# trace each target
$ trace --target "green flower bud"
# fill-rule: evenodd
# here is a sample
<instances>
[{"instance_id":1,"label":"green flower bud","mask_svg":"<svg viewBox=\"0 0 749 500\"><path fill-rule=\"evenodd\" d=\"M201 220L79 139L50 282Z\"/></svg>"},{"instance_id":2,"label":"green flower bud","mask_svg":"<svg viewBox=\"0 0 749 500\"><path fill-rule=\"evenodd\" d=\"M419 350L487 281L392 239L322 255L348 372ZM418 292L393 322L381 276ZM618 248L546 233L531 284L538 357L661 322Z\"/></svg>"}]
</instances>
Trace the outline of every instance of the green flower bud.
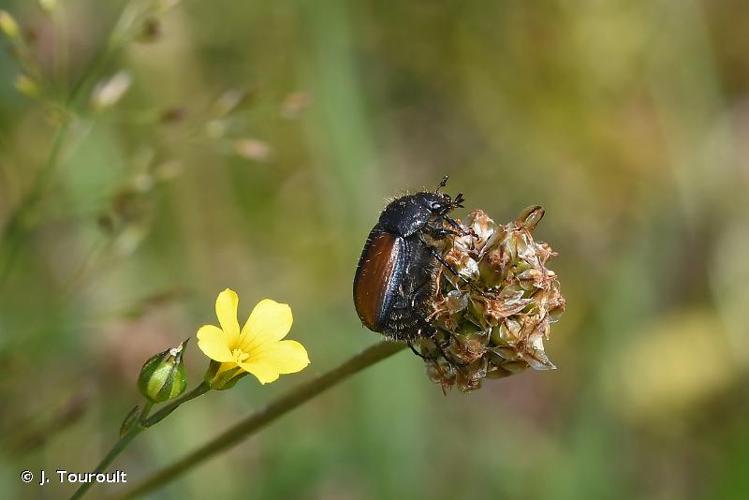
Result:
<instances>
[{"instance_id":1,"label":"green flower bud","mask_svg":"<svg viewBox=\"0 0 749 500\"><path fill-rule=\"evenodd\" d=\"M171 348L153 356L142 366L138 381L138 386L141 393L152 402L158 403L176 398L184 392L187 384L182 356L189 338L177 347Z\"/></svg>"}]
</instances>

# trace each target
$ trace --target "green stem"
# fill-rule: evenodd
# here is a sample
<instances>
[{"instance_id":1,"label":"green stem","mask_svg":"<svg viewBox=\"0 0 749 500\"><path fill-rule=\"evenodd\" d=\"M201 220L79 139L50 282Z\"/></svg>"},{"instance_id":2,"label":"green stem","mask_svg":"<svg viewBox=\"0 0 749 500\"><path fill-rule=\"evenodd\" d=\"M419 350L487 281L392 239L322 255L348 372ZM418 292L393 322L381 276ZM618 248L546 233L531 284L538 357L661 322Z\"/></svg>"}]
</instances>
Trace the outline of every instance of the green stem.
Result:
<instances>
[{"instance_id":1,"label":"green stem","mask_svg":"<svg viewBox=\"0 0 749 500\"><path fill-rule=\"evenodd\" d=\"M161 470L125 492L122 498L131 498L151 492L211 457L237 444L270 423L333 386L345 380L362 370L406 348L405 344L383 341L362 351L335 368L309 381L298 386L247 417L215 438L182 459Z\"/></svg>"},{"instance_id":2,"label":"green stem","mask_svg":"<svg viewBox=\"0 0 749 500\"><path fill-rule=\"evenodd\" d=\"M130 443L137 435L165 418L181 405L207 392L211 388L204 382L203 382L187 393L171 402L149 417L149 413L154 403L147 401L136 422L127 433L122 436L97 466L93 472L94 474L102 473L113 461ZM71 500L79 499L93 486L93 482L81 484L72 496Z\"/></svg>"},{"instance_id":3,"label":"green stem","mask_svg":"<svg viewBox=\"0 0 749 500\"><path fill-rule=\"evenodd\" d=\"M34 208L42 196L50 178L58 166L61 155L62 147L66 140L71 128L72 116L78 108L82 108L85 103L83 101L92 83L99 75L112 55L119 49L122 42L119 28L128 10L127 5L117 20L112 33L103 48L98 51L91 64L74 85L66 100L62 104L62 121L55 134L50 152L44 165L37 174L30 191L21 200L11 213L0 235L0 248L7 243L8 247L0 266L0 289L9 275L26 231L23 220L24 216Z\"/></svg>"},{"instance_id":4,"label":"green stem","mask_svg":"<svg viewBox=\"0 0 749 500\"><path fill-rule=\"evenodd\" d=\"M210 387L204 382L203 382L192 390L171 402L162 408L149 418L145 419L142 423L147 428L159 422L165 418L181 405L199 396L204 394L210 390Z\"/></svg>"},{"instance_id":5,"label":"green stem","mask_svg":"<svg viewBox=\"0 0 749 500\"><path fill-rule=\"evenodd\" d=\"M106 455L99 463L93 472L95 474L102 473L113 461L129 444L136 436L146 428L142 424L147 417L154 403L148 401L145 404L138 418L138 422L132 426L130 430L119 439ZM74 500L82 497L94 483L90 482L82 484L71 497L71 500Z\"/></svg>"},{"instance_id":6,"label":"green stem","mask_svg":"<svg viewBox=\"0 0 749 500\"><path fill-rule=\"evenodd\" d=\"M34 206L43 193L46 183L58 164L61 154L62 148L70 129L70 117L62 116L63 121L55 133L49 155L44 165L37 175L30 191L11 214L0 236L0 243L6 242L9 246L3 264L0 268L0 286L4 282L9 273L21 242L21 236L23 232L24 217Z\"/></svg>"}]
</instances>

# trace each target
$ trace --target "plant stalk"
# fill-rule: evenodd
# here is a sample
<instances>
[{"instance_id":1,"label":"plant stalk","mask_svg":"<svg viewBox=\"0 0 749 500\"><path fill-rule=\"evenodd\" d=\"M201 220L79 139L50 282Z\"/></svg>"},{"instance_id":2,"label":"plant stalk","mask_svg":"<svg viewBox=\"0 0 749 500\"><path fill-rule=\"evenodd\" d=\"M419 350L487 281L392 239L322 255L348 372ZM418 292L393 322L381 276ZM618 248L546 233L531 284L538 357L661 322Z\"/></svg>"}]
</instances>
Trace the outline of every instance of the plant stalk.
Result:
<instances>
[{"instance_id":1,"label":"plant stalk","mask_svg":"<svg viewBox=\"0 0 749 500\"><path fill-rule=\"evenodd\" d=\"M149 413L153 405L150 401L146 403L138 418L138 422L124 435L118 440L112 448L97 466L93 472L94 474L102 473L113 461L130 443L137 435L165 418L181 405L197 397L206 393L211 388L204 382L197 386L192 390L171 402L149 417ZM81 485L71 497L71 500L79 499L89 490L94 483L88 482Z\"/></svg>"},{"instance_id":2,"label":"plant stalk","mask_svg":"<svg viewBox=\"0 0 749 500\"><path fill-rule=\"evenodd\" d=\"M93 471L94 474L102 473L113 461L129 444L137 435L145 429L142 424L152 407L152 402L146 402L138 418L138 422L132 426L130 430L121 437L110 450ZM71 497L71 500L81 498L90 488L95 483L91 482L81 484Z\"/></svg>"},{"instance_id":3,"label":"plant stalk","mask_svg":"<svg viewBox=\"0 0 749 500\"><path fill-rule=\"evenodd\" d=\"M149 427L159 422L165 418L181 405L195 398L204 394L210 390L210 388L207 383L203 382L192 390L171 402L162 408L150 417L145 419L143 422L144 427Z\"/></svg>"},{"instance_id":4,"label":"plant stalk","mask_svg":"<svg viewBox=\"0 0 749 500\"><path fill-rule=\"evenodd\" d=\"M388 341L382 341L347 360L337 367L309 381L298 386L247 417L193 452L173 464L166 467L124 492L121 498L133 498L151 492L167 483L211 457L232 447L280 417L326 390L368 367L404 349L407 345Z\"/></svg>"},{"instance_id":5,"label":"plant stalk","mask_svg":"<svg viewBox=\"0 0 749 500\"><path fill-rule=\"evenodd\" d=\"M30 210L34 207L41 196L50 176L56 168L60 158L63 147L71 126L69 117L63 115L62 122L55 133L50 151L44 165L37 175L30 191L11 214L8 219L0 234L0 258L4 259L0 267L0 287L4 283L9 274L20 246L23 230L24 218ZM2 244L8 244L6 249L1 248Z\"/></svg>"},{"instance_id":6,"label":"plant stalk","mask_svg":"<svg viewBox=\"0 0 749 500\"><path fill-rule=\"evenodd\" d=\"M118 19L113 30L104 47L97 52L91 64L74 85L66 99L60 103L61 121L54 135L50 152L43 166L36 175L30 190L19 202L17 206L12 210L4 226L0 232L0 289L8 278L18 253L23 238L28 230L24 225L23 218L36 207L60 162L62 149L70 133L77 108L82 108L90 86L94 79L99 77L103 69L110 58L120 47L117 29L122 23L123 18L128 10L127 6ZM7 248L2 247L7 244Z\"/></svg>"}]
</instances>

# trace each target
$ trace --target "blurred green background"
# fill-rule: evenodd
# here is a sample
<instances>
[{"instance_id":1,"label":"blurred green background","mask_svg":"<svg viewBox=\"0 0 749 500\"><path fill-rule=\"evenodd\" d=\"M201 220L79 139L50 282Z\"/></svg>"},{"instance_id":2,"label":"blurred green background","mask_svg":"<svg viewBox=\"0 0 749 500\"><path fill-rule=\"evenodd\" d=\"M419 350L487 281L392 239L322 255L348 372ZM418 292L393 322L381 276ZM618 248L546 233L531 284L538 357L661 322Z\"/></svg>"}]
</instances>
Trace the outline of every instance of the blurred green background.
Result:
<instances>
[{"instance_id":1,"label":"blurred green background","mask_svg":"<svg viewBox=\"0 0 749 500\"><path fill-rule=\"evenodd\" d=\"M568 311L554 328L546 350L560 370L488 381L474 394L443 393L426 379L421 361L403 351L285 417L264 432L155 493L152 498L455 499L682 499L749 498L748 344L749 270L749 5L743 0L480 1L347 2L343 0L250 2L185 0L161 13L152 1L60 0L49 14L31 0L0 1L21 27L29 52L19 60L6 36L0 58L0 413L0 489L4 498L59 498L71 488L21 484L21 469L89 471L113 442L122 418L139 398L134 382L143 360L214 322L213 303L218 292L228 286L239 292L241 321L261 297L291 303L295 320L291 335L308 347L312 365L267 387L248 377L232 390L198 399L134 443L114 465L134 481L190 451L271 398L379 340L360 325L351 301L351 281L363 243L387 197L436 184L449 173L449 192L465 192L467 208L483 208L499 222L511 221L525 205L543 204L547 215L535 233L560 253L549 265L559 274ZM190 378L198 381L208 361L192 344L187 356ZM47 163L61 121L75 114L60 140L59 162ZM39 89L20 81L21 93L13 85L24 72Z\"/></svg>"}]
</instances>

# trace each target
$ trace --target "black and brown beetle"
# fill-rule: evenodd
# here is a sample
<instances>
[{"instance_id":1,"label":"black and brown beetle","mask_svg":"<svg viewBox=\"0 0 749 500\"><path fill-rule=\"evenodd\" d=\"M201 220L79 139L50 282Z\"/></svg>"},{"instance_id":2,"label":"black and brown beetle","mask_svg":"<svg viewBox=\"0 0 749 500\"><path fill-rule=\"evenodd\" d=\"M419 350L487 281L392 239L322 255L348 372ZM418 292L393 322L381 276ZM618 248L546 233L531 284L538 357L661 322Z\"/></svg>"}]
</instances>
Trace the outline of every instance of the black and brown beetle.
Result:
<instances>
[{"instance_id":1,"label":"black and brown beetle","mask_svg":"<svg viewBox=\"0 0 749 500\"><path fill-rule=\"evenodd\" d=\"M431 311L430 301L435 293L439 266L445 265L434 242L460 232L460 226L447 215L454 209L462 206L463 196L459 193L454 199L439 190L448 182L446 176L434 192L420 192L395 199L386 206L368 237L359 260L353 284L353 297L357 312L365 327L395 340L410 342L419 336L431 336L435 331L426 320Z\"/></svg>"}]
</instances>

